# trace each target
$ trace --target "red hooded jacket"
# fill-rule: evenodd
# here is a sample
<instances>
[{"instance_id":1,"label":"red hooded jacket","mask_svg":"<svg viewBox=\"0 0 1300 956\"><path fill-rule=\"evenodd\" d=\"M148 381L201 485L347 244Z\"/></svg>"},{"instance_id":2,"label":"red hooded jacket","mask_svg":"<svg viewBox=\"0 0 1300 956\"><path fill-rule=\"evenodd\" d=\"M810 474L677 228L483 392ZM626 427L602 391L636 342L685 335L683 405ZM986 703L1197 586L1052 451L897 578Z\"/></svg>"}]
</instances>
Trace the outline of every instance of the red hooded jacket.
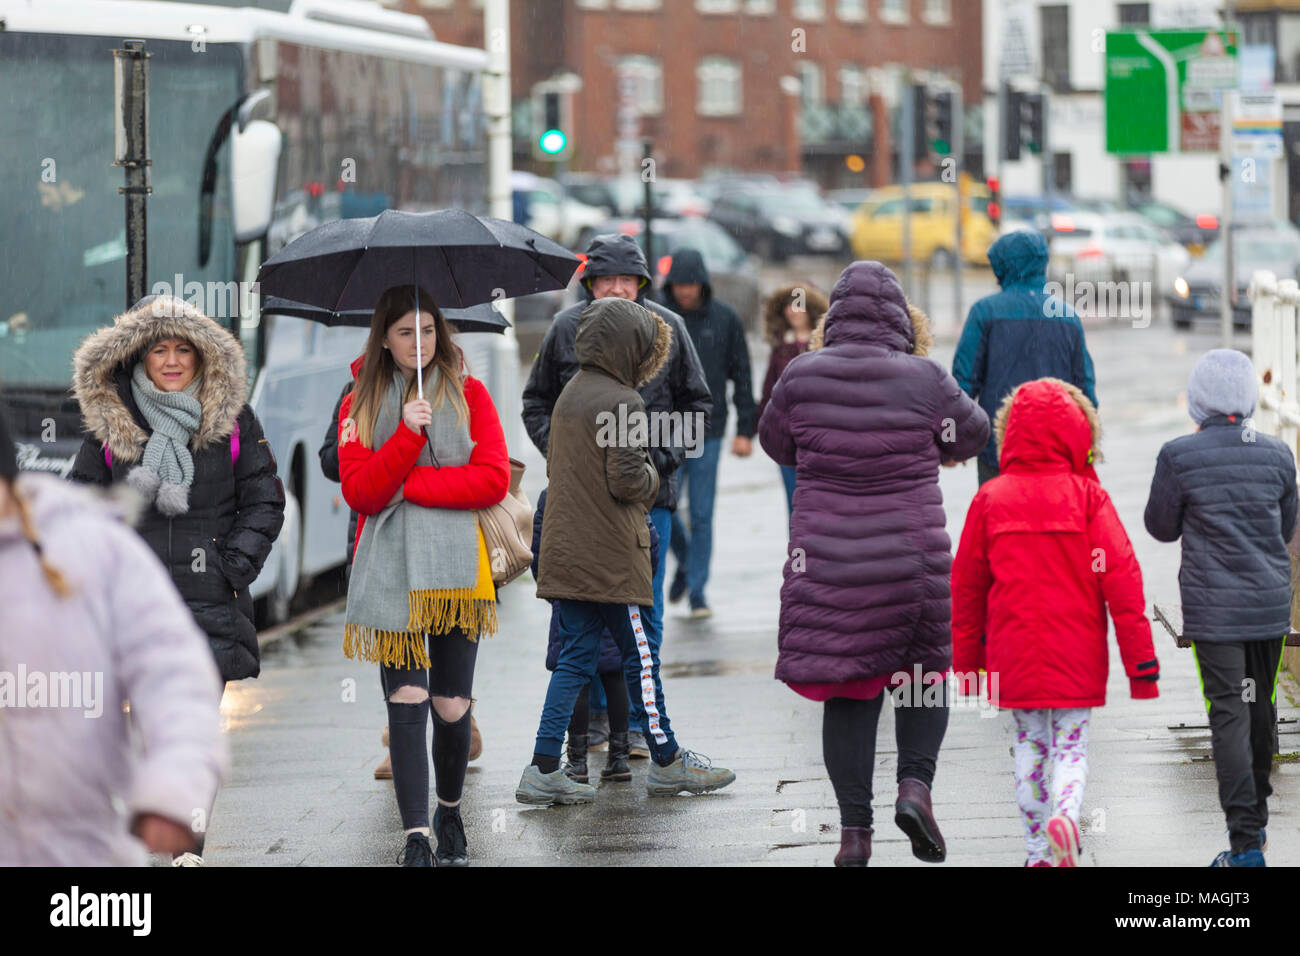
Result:
<instances>
[{"instance_id":1,"label":"red hooded jacket","mask_svg":"<svg viewBox=\"0 0 1300 956\"><path fill-rule=\"evenodd\" d=\"M1004 708L1078 708L1104 705L1108 673L1107 606L1115 623L1118 644L1133 698L1156 698L1159 669L1145 608L1141 573L1128 537L1109 497L1097 481L1091 465L1095 412L1079 390L1055 380L1037 380L1018 387L1008 412L998 415L1006 430L999 443L1001 474L980 488L968 513L953 568L953 667L958 673L988 670L990 701Z\"/></svg>"},{"instance_id":2,"label":"red hooded jacket","mask_svg":"<svg viewBox=\"0 0 1300 956\"><path fill-rule=\"evenodd\" d=\"M345 395L340 409L339 466L343 497L359 515L355 541L360 541L366 517L381 512L400 488L405 500L425 507L470 510L486 508L501 502L509 489L510 469L507 448L498 414L486 387L472 375L464 378L464 394L469 413L469 431L473 447L469 461L465 465L436 467L415 464L426 439L401 422L391 438L378 449L366 449L351 434L345 437L343 423L348 419L355 392ZM355 379L364 357L353 362L352 370Z\"/></svg>"}]
</instances>

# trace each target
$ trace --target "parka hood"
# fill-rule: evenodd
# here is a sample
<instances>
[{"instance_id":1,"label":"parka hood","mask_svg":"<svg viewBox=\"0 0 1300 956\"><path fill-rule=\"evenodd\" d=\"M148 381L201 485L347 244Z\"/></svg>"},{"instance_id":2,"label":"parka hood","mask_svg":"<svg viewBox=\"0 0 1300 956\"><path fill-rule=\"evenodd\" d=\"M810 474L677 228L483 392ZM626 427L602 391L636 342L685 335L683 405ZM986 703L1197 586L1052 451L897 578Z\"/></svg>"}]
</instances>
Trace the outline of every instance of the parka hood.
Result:
<instances>
[{"instance_id":1,"label":"parka hood","mask_svg":"<svg viewBox=\"0 0 1300 956\"><path fill-rule=\"evenodd\" d=\"M651 284L651 277L644 253L634 238L626 235L612 233L594 236L586 251L586 259L580 284L583 294L589 302L594 301L590 288L589 279L605 275L634 275L643 279L636 301L641 303Z\"/></svg>"},{"instance_id":2,"label":"parka hood","mask_svg":"<svg viewBox=\"0 0 1300 956\"><path fill-rule=\"evenodd\" d=\"M580 314L575 343L575 355L580 367L599 369L628 387L636 388L654 378L668 358L671 346L672 328L658 315L633 302L617 298L605 298L593 302Z\"/></svg>"},{"instance_id":3,"label":"parka hood","mask_svg":"<svg viewBox=\"0 0 1300 956\"><path fill-rule=\"evenodd\" d=\"M873 261L857 261L844 269L832 290L829 309L814 331L811 349L850 341L876 345L903 352L913 353L916 343L916 334L906 299L895 275L883 264Z\"/></svg>"},{"instance_id":4,"label":"parka hood","mask_svg":"<svg viewBox=\"0 0 1300 956\"><path fill-rule=\"evenodd\" d=\"M686 246L673 251L671 265L663 286L664 294L671 296L673 284L688 284L699 283L703 285L703 299L706 304L712 293L709 274L702 255L698 250Z\"/></svg>"},{"instance_id":5,"label":"parka hood","mask_svg":"<svg viewBox=\"0 0 1300 956\"><path fill-rule=\"evenodd\" d=\"M1077 386L1052 378L1044 378L1022 384L1005 399L995 418L995 430L1002 472L1014 467L1035 471L1068 470L1096 480L1093 463L1100 460L1100 423L1094 406Z\"/></svg>"},{"instance_id":6,"label":"parka hood","mask_svg":"<svg viewBox=\"0 0 1300 956\"><path fill-rule=\"evenodd\" d=\"M1032 285L1041 288L1046 282L1046 272L1048 261L1048 249L1046 241L1038 232L1019 230L1003 236L994 242L988 253L989 262L1000 285L1004 288L1014 285Z\"/></svg>"},{"instance_id":7,"label":"parka hood","mask_svg":"<svg viewBox=\"0 0 1300 956\"><path fill-rule=\"evenodd\" d=\"M139 460L149 436L124 404L118 385L123 376L128 383L131 370L152 345L172 336L190 342L199 352L203 379L198 396L203 411L190 446L196 451L229 437L247 398L246 360L240 345L230 332L187 302L170 296L148 296L113 320L113 324L88 336L74 353L73 392L80 405L87 432L110 449L115 461L131 463Z\"/></svg>"}]
</instances>

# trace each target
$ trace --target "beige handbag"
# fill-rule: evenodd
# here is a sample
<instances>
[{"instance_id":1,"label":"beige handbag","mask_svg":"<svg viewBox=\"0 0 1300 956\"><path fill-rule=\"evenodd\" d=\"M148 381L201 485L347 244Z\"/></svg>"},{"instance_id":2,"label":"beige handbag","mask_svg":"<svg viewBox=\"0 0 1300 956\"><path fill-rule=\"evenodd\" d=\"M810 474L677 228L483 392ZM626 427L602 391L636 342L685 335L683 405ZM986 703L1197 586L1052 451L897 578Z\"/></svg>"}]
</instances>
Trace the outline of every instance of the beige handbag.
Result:
<instances>
[{"instance_id":1,"label":"beige handbag","mask_svg":"<svg viewBox=\"0 0 1300 956\"><path fill-rule=\"evenodd\" d=\"M520 486L525 467L524 463L509 458L511 474L508 492L502 502L476 512L490 562L493 582L498 589L513 581L531 566L532 558L531 544L533 527L533 508Z\"/></svg>"}]
</instances>

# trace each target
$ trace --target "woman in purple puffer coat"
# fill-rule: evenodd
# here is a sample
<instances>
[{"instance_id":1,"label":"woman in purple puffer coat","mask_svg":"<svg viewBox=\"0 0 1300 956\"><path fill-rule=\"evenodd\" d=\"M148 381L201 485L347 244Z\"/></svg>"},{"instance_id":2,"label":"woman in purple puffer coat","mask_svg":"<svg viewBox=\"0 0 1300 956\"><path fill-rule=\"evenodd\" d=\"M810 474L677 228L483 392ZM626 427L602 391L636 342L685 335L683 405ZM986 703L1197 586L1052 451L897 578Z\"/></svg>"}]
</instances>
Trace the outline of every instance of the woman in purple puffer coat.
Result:
<instances>
[{"instance_id":1,"label":"woman in purple puffer coat","mask_svg":"<svg viewBox=\"0 0 1300 956\"><path fill-rule=\"evenodd\" d=\"M930 807L930 788L948 717L945 675L951 663L950 543L938 481L939 465L976 456L989 439L988 417L943 368L925 357L930 341L927 317L909 306L894 274L881 263L857 261L845 269L834 286L827 314L814 337L813 350L790 361L758 425L762 447L779 464L796 466L797 479L790 535L790 558L785 566L776 675L804 697L824 702L823 752L841 813L842 839L836 865L865 865L870 856L872 780L876 729L886 687L895 687L899 793L895 820L911 839L914 856L930 862L942 862L947 852ZM930 691L904 686L918 667Z\"/></svg>"}]
</instances>

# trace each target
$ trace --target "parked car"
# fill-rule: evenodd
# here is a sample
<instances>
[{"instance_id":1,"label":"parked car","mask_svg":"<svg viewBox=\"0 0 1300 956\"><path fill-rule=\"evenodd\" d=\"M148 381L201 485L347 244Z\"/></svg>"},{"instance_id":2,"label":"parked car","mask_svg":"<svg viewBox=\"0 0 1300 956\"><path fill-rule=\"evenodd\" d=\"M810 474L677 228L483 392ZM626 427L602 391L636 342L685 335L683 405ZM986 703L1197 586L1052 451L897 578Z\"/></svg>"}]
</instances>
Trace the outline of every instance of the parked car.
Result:
<instances>
[{"instance_id":1,"label":"parked car","mask_svg":"<svg viewBox=\"0 0 1300 956\"><path fill-rule=\"evenodd\" d=\"M523 171L516 171L511 173L511 186L517 205L522 201L527 207L527 226L569 248L584 249L595 232L593 227L606 219L607 215L603 210L570 197L558 182Z\"/></svg>"},{"instance_id":2,"label":"parked car","mask_svg":"<svg viewBox=\"0 0 1300 956\"><path fill-rule=\"evenodd\" d=\"M573 199L604 210L607 216L632 216L644 213L644 184L638 176L630 179L598 176L586 173L569 173L560 180ZM707 216L710 204L709 200L697 192L693 180L675 179L657 179L650 183L655 216Z\"/></svg>"},{"instance_id":3,"label":"parked car","mask_svg":"<svg viewBox=\"0 0 1300 956\"><path fill-rule=\"evenodd\" d=\"M935 268L950 268L954 264L956 252L955 194L952 184L929 182L909 186L910 235L913 260L929 262ZM852 248L855 258L897 262L902 260L902 225L903 199L900 185L878 189L871 200L863 204L853 216ZM983 184L972 184L968 193L962 223L962 259L971 264L987 265L987 250L996 237L996 228L987 214L991 195Z\"/></svg>"},{"instance_id":4,"label":"parked car","mask_svg":"<svg viewBox=\"0 0 1300 956\"><path fill-rule=\"evenodd\" d=\"M1185 270L1191 258L1187 250L1137 213L1096 213L1069 211L1052 214L1046 232L1049 244L1049 278L1065 284L1071 276L1076 284L1082 281L1099 282L1151 281L1158 290Z\"/></svg>"},{"instance_id":5,"label":"parked car","mask_svg":"<svg viewBox=\"0 0 1300 956\"><path fill-rule=\"evenodd\" d=\"M685 246L699 250L709 272L714 295L734 308L741 317L748 331L758 331L760 299L757 269L747 254L725 231L712 221L696 217L656 218L651 223L653 237L651 270L658 288L671 267L671 258L677 248ZM598 233L618 233L634 236L643 249L645 245L643 220L634 218L616 218L601 224Z\"/></svg>"},{"instance_id":6,"label":"parked car","mask_svg":"<svg viewBox=\"0 0 1300 956\"><path fill-rule=\"evenodd\" d=\"M1234 230L1234 269L1236 281L1236 299L1233 306L1233 324L1244 329L1250 327L1251 309L1246 293L1253 274L1260 270L1272 271L1279 279L1300 279L1300 232L1286 222L1267 227L1249 226ZM1191 262L1168 286L1167 297L1174 328L1189 329L1195 320L1219 320L1224 267L1223 260L1225 245L1221 237L1210 243L1203 256Z\"/></svg>"},{"instance_id":7,"label":"parked car","mask_svg":"<svg viewBox=\"0 0 1300 956\"><path fill-rule=\"evenodd\" d=\"M826 199L833 204L843 209L852 216L855 211L865 203L876 198L877 190L868 188L846 188L831 190L826 193Z\"/></svg>"},{"instance_id":8,"label":"parked car","mask_svg":"<svg viewBox=\"0 0 1300 956\"><path fill-rule=\"evenodd\" d=\"M1044 195L1017 195L1015 196L1003 196L1001 202L1001 217L999 227L999 235L1018 230L1034 230L1045 231L1050 217L1047 210L1047 201ZM1052 197L1051 212L1067 212L1074 209L1067 197L1058 194Z\"/></svg>"},{"instance_id":9,"label":"parked car","mask_svg":"<svg viewBox=\"0 0 1300 956\"><path fill-rule=\"evenodd\" d=\"M1218 235L1218 216L1211 213L1201 213L1194 217L1170 205L1156 202L1148 202L1137 206L1134 211L1144 216L1187 248L1193 256L1199 256Z\"/></svg>"},{"instance_id":10,"label":"parked car","mask_svg":"<svg viewBox=\"0 0 1300 956\"><path fill-rule=\"evenodd\" d=\"M812 188L802 183L790 185L777 182L768 186L739 185L721 191L713 199L709 217L735 239L741 247L769 261L782 262L793 255L818 255L845 256L849 248L845 217L842 211L828 203Z\"/></svg>"}]
</instances>

